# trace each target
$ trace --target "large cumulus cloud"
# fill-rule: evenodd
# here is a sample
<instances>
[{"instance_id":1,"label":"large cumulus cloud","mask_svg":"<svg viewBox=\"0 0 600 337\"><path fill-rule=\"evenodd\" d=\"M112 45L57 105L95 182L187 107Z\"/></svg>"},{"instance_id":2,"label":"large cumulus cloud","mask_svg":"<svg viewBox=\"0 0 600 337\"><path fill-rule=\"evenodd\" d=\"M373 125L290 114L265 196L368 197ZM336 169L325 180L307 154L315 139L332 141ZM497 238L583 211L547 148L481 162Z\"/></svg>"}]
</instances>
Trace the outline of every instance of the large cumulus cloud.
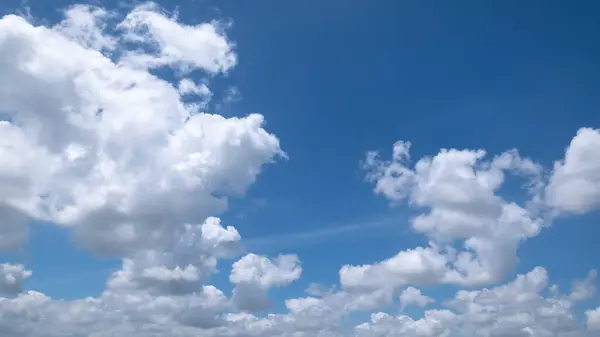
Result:
<instances>
[{"instance_id":1,"label":"large cumulus cloud","mask_svg":"<svg viewBox=\"0 0 600 337\"><path fill-rule=\"evenodd\" d=\"M158 12L155 6L145 5L135 9L117 24L120 38L102 35L103 20L111 17L101 9L78 6L66 11L67 19L54 27L35 26L21 17L10 15L0 20L0 71L4 74L0 90L0 109L8 118L0 123L3 136L0 141L1 169L2 241L11 246L23 238L27 218L39 219L70 227L84 245L101 253L124 253L119 250L161 246L161 239L176 226L186 223L196 223L225 209L228 195L241 195L253 181L263 165L282 153L278 139L263 128L263 116L254 114L243 118L228 118L199 111L195 105L184 103L176 87L147 71L157 63L130 65L132 58L157 59L160 65L182 64L191 69L198 68L210 73L226 71L235 64L233 46L213 25L183 26ZM156 52L125 51L118 45L132 39L140 46L150 45ZM170 35L186 40L195 47L180 48ZM113 58L97 51L94 47L115 48Z\"/></svg>"}]
</instances>

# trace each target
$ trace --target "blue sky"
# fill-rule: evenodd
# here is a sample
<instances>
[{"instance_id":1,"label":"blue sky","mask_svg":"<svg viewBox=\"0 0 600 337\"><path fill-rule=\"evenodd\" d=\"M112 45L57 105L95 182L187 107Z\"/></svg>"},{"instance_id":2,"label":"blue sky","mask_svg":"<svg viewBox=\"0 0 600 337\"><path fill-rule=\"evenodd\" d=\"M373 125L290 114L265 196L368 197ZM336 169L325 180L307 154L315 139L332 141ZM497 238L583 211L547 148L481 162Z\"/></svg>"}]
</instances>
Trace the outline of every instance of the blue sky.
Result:
<instances>
[{"instance_id":1,"label":"blue sky","mask_svg":"<svg viewBox=\"0 0 600 337\"><path fill-rule=\"evenodd\" d=\"M270 311L285 312L284 299L303 296L308 284L339 285L339 269L344 265L374 264L406 249L427 244L427 239L413 232L408 221L419 212L403 204L392 208L384 196L376 196L360 165L368 151L379 150L387 159L396 140L411 141L411 157L435 156L441 148L484 149L492 156L514 148L551 170L554 161L563 158L565 149L580 127L600 128L600 45L598 41L600 4L594 1L441 1L346 1L336 0L274 1L197 0L193 1L158 1L167 10L178 8L181 22L201 22L215 18L232 20L226 36L235 43L240 62L228 75L210 80L215 95L210 107L228 117L257 112L265 116L267 130L278 136L288 157L266 166L244 197L231 199L229 210L220 215L224 223L235 225L249 251L272 256L281 253L296 253L302 262L302 277L288 287L274 290L270 296L274 306ZM73 243L68 231L47 223L35 222L27 242L16 252L1 253L2 262L22 263L35 272L23 285L55 298L68 300L100 294L109 275L121 267L120 260L100 258ZM539 265L546 268L553 283L567 290L574 279L583 278L591 268L599 268L600 249L595 239L600 236L597 211L555 219L553 225L519 247L520 263L502 283ZM72 1L27 1L33 17L55 22L61 18L60 10ZM233 287L228 280L231 263L238 258L219 261L219 273L211 277L213 284L228 294ZM508 199L524 201L517 179L505 183L500 194ZM430 296L442 298L453 296L456 286L426 287ZM3 15L22 8L20 1L4 0L0 6ZM227 103L224 94L232 85L239 89L241 99ZM588 299L577 312L600 305L598 296ZM97 1L92 4L115 9L116 1Z\"/></svg>"}]
</instances>

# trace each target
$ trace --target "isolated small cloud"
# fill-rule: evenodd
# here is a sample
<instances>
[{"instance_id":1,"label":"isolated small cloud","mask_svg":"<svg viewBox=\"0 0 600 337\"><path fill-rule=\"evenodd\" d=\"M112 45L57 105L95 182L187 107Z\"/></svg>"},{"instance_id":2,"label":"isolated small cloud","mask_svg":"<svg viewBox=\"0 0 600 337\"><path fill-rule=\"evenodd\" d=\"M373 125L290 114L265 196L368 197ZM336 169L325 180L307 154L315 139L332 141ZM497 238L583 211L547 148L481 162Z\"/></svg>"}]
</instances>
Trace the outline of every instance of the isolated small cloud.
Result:
<instances>
[{"instance_id":1,"label":"isolated small cloud","mask_svg":"<svg viewBox=\"0 0 600 337\"><path fill-rule=\"evenodd\" d=\"M436 302L433 298L423 295L420 290L413 287L409 287L403 290L399 298L401 307L401 310L403 310L410 305L414 305L420 307L424 307L431 303Z\"/></svg>"}]
</instances>

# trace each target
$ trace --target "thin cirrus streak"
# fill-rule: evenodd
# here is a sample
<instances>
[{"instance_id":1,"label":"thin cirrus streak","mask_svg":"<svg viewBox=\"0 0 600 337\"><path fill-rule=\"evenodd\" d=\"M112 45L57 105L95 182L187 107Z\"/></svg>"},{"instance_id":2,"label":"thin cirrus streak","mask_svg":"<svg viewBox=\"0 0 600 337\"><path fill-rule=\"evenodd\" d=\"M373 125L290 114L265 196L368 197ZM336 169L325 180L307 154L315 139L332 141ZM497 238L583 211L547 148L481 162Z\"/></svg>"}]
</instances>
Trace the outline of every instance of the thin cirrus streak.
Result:
<instances>
[{"instance_id":1,"label":"thin cirrus streak","mask_svg":"<svg viewBox=\"0 0 600 337\"><path fill-rule=\"evenodd\" d=\"M119 263L115 260L115 266L111 267L97 268L93 268L82 270L73 271L65 273L55 273L39 276L34 276L33 280L34 280L36 284L43 284L44 288L53 289L51 288L60 287L65 288L67 287L76 286L91 280L105 279L114 272L119 271ZM34 289L41 291L37 286Z\"/></svg>"},{"instance_id":2,"label":"thin cirrus streak","mask_svg":"<svg viewBox=\"0 0 600 337\"><path fill-rule=\"evenodd\" d=\"M245 251L256 251L267 252L296 247L311 246L324 243L326 242L356 240L359 233L361 240L365 238L390 234L388 230L381 230L397 228L399 236L404 233L399 226L402 220L397 217L386 217L371 221L363 222L346 225L327 227L327 228L305 231L258 237L249 237L243 239Z\"/></svg>"},{"instance_id":3,"label":"thin cirrus streak","mask_svg":"<svg viewBox=\"0 0 600 337\"><path fill-rule=\"evenodd\" d=\"M362 240L384 235L389 236L391 230L396 230L399 236L405 233L400 227L402 219L395 217L387 217L368 222L363 222L320 229L267 236L245 238L243 250L240 254L251 251L272 252L286 249L311 246L336 241ZM46 286L51 285L57 285L74 284L92 278L105 278L113 272L118 270L118 266L95 269L95 268L66 274L56 275L48 275L36 278L37 282L43 281Z\"/></svg>"}]
</instances>

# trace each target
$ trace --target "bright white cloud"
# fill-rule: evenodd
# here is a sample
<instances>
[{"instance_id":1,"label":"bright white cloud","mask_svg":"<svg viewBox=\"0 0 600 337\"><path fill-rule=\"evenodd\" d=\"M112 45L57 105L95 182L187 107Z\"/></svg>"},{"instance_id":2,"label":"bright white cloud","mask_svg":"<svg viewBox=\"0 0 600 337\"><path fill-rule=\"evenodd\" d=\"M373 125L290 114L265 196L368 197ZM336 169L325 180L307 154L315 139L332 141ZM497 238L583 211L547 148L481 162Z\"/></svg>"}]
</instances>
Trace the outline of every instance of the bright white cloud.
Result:
<instances>
[{"instance_id":1,"label":"bright white cloud","mask_svg":"<svg viewBox=\"0 0 600 337\"><path fill-rule=\"evenodd\" d=\"M280 255L274 261L262 256L254 254L248 254L233 264L233 268L231 274L230 279L234 284L247 283L254 283L264 288L270 288L276 286L281 286L286 285L296 280L300 277L302 271L297 256L293 255Z\"/></svg>"},{"instance_id":2,"label":"bright white cloud","mask_svg":"<svg viewBox=\"0 0 600 337\"><path fill-rule=\"evenodd\" d=\"M220 22L185 25L154 4L144 4L123 15L103 8L79 5L68 8L63 21L53 26L36 25L31 21L11 14L0 19L0 114L0 250L16 249L27 237L27 223L33 220L48 221L71 230L77 243L97 253L121 257L122 267L110 276L100 296L71 300L57 300L32 290L23 291L23 282L32 275L23 265L0 264L0 327L5 335L26 337L203 336L331 337L335 336L470 337L592 337L578 327L574 306L596 295L596 271L575 282L569 293L563 294L549 284L548 272L540 266L503 285L475 290L475 286L502 282L518 261L518 243L535 236L548 224L547 209L554 215L586 212L600 205L593 186L598 185L598 130L580 129L547 184L543 167L511 150L489 159L484 151L448 149L410 164L410 142L397 142L389 161L371 152L364 163L376 191L394 203L406 201L423 212L411 221L412 228L430 241L426 246L403 250L383 261L361 266L344 265L339 271L340 287L309 287L309 296L285 299L285 312L259 315L270 304L269 290L296 282L303 272L299 257L290 253L272 258L248 253L233 263L230 280L234 287L230 295L210 284L211 276L219 271L219 259L239 258L242 242L239 232L215 216L227 209L228 198L243 195L265 165L283 154L277 137L265 131L261 114L232 119L202 111L211 96L210 82L181 76L191 70L204 71L209 78L232 70L238 57ZM524 177L530 202L522 204L503 199L498 192L508 175ZM427 297L416 286L420 284L470 285L447 301ZM440 307L427 310L421 318L376 311L434 304ZM172 67L178 76L173 84L151 73L153 68ZM599 309L586 311L588 330L600 330ZM372 312L369 322L353 322L356 312ZM194 105L182 97L196 95Z\"/></svg>"},{"instance_id":3,"label":"bright white cloud","mask_svg":"<svg viewBox=\"0 0 600 337\"><path fill-rule=\"evenodd\" d=\"M433 248L419 248L402 251L393 257L374 265L352 266L346 265L341 268L339 273L342 286L346 289L363 290L374 290L393 285L431 283L441 279L447 272L447 261L446 257Z\"/></svg>"},{"instance_id":4,"label":"bright white cloud","mask_svg":"<svg viewBox=\"0 0 600 337\"><path fill-rule=\"evenodd\" d=\"M185 78L179 82L178 89L180 94L183 95L189 94L193 94L205 97L210 97L212 93L206 84L198 84L194 83L191 79Z\"/></svg>"},{"instance_id":5,"label":"bright white cloud","mask_svg":"<svg viewBox=\"0 0 600 337\"><path fill-rule=\"evenodd\" d=\"M457 318L453 313L447 310L426 311L423 318L416 320L408 316L403 315L399 316L393 316L382 312L371 314L371 322L361 324L356 327L356 334L358 337L387 336L425 337L431 337L448 336L450 332L450 328Z\"/></svg>"}]
</instances>

